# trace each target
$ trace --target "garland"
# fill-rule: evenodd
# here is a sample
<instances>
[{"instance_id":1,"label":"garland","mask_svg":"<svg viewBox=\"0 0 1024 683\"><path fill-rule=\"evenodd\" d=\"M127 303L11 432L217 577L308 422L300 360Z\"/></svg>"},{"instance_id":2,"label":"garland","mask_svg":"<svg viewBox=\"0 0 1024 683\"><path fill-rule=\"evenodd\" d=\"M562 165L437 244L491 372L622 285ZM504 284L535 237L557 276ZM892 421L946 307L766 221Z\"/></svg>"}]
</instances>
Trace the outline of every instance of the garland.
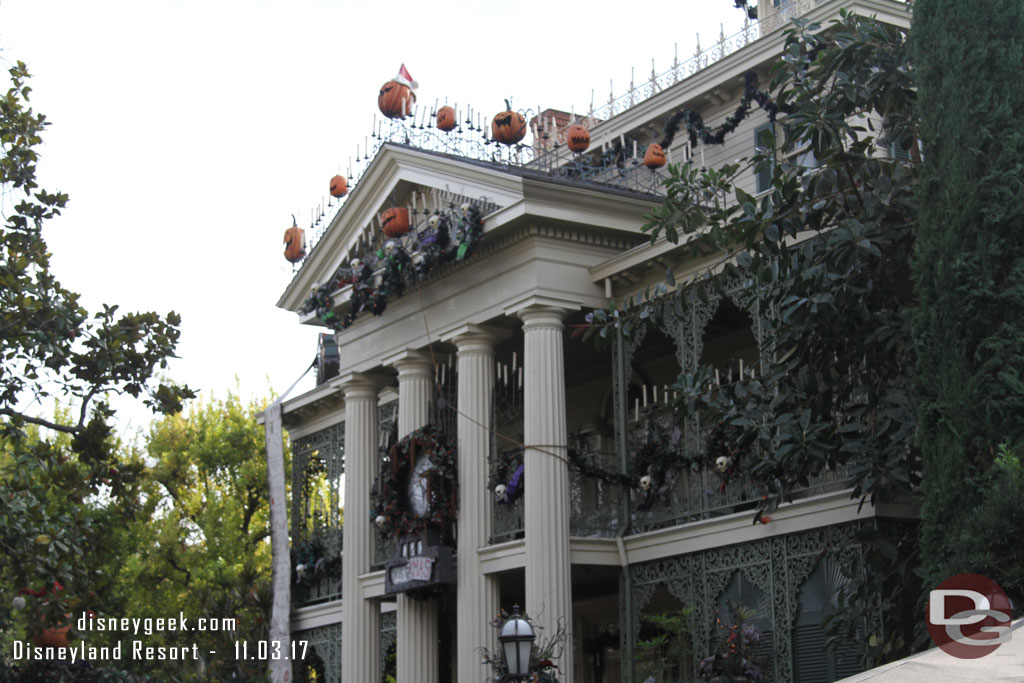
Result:
<instances>
[{"instance_id":1,"label":"garland","mask_svg":"<svg viewBox=\"0 0 1024 683\"><path fill-rule=\"evenodd\" d=\"M427 227L414 235L408 249L397 240L390 240L373 254L353 259L348 266L339 267L326 282L311 292L300 310L305 314L314 312L323 323L335 331L347 329L361 312L366 311L374 315L382 315L392 297L400 297L408 287L424 281L436 269L446 264L466 260L479 243L483 235L482 215L476 204L469 203L457 208L453 203L446 211L435 211L427 221ZM344 317L340 317L335 313L332 293L351 284L350 308ZM451 235L454 226L454 242Z\"/></svg>"},{"instance_id":2,"label":"garland","mask_svg":"<svg viewBox=\"0 0 1024 683\"><path fill-rule=\"evenodd\" d=\"M410 433L397 442L390 451L390 471L386 477L379 478L371 491L373 502L371 517L385 537L403 535L421 531L431 525L440 527L443 535L451 529L457 519L458 507L458 482L455 446L449 444L447 436L435 426L428 425ZM426 456L433 465L425 473L427 488L427 513L422 517L412 516L407 499L406 488L415 460Z\"/></svg>"},{"instance_id":3,"label":"garland","mask_svg":"<svg viewBox=\"0 0 1024 683\"><path fill-rule=\"evenodd\" d=\"M660 145L666 149L670 146L681 123L684 124L689 134L691 145L696 146L698 139L706 145L723 145L726 136L734 131L747 116L755 102L768 113L769 119L773 123L780 112L788 114L793 112L793 108L788 105L775 103L768 93L758 88L758 78L755 72L749 71L744 74L745 83L744 92L740 105L719 127L712 129L704 125L703 117L697 111L687 108L681 109L671 116L665 126L665 133Z\"/></svg>"},{"instance_id":4,"label":"garland","mask_svg":"<svg viewBox=\"0 0 1024 683\"><path fill-rule=\"evenodd\" d=\"M323 576L340 575L341 565L341 559L340 554L328 555L320 538L315 538L301 542L294 548L292 561L293 573L293 585L305 587L310 587L316 584Z\"/></svg>"},{"instance_id":5,"label":"garland","mask_svg":"<svg viewBox=\"0 0 1024 683\"><path fill-rule=\"evenodd\" d=\"M495 503L504 505L513 503L524 494L525 482L524 453L523 448L516 448L503 453L498 457L496 466L490 479L489 486L495 497Z\"/></svg>"}]
</instances>

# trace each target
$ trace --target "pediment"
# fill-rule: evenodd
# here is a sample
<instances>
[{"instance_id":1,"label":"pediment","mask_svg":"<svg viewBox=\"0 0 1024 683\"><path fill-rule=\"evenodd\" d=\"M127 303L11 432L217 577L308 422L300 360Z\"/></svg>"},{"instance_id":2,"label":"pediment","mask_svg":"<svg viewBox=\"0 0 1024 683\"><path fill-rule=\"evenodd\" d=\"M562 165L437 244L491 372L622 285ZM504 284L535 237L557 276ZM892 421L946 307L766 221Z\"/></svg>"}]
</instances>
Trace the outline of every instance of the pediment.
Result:
<instances>
[{"instance_id":1,"label":"pediment","mask_svg":"<svg viewBox=\"0 0 1024 683\"><path fill-rule=\"evenodd\" d=\"M381 231L379 214L389 207L408 207L413 231L421 229L434 211L472 200L486 215L521 202L523 198L523 179L521 175L504 169L500 166L394 144L385 144L310 250L301 267L277 303L280 308L298 312L309 293L357 255L373 250L387 239Z\"/></svg>"}]
</instances>

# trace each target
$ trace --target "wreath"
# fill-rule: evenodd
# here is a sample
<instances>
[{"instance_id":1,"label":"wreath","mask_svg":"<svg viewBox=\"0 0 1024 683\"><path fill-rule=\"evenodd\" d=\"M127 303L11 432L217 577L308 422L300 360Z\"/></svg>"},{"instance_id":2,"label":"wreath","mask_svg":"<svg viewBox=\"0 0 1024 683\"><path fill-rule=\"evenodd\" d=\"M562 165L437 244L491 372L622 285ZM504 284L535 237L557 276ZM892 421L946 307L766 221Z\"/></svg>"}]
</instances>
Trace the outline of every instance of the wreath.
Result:
<instances>
[{"instance_id":1,"label":"wreath","mask_svg":"<svg viewBox=\"0 0 1024 683\"><path fill-rule=\"evenodd\" d=\"M322 323L335 330L347 329L361 312L367 311L374 315L381 315L385 310L391 297L400 297L408 287L423 281L436 269L446 264L466 260L483 237L482 215L476 204L468 203L458 207L453 204L445 211L435 211L427 221L427 226L413 236L408 248L397 240L390 240L374 253L355 258L346 266L339 267L327 281L310 292L301 309L303 315L314 311ZM335 313L332 293L351 284L350 308L341 318Z\"/></svg>"},{"instance_id":2,"label":"wreath","mask_svg":"<svg viewBox=\"0 0 1024 683\"><path fill-rule=\"evenodd\" d=\"M445 434L432 424L411 432L391 447L389 472L375 483L371 492L374 502L371 512L371 519L386 537L393 535L398 536L421 531L430 526L440 527L443 535L449 533L457 519L458 503L458 481L456 451ZM427 512L423 517L412 516L407 495L407 486L415 461L423 457L428 458L433 466L424 472L426 480Z\"/></svg>"}]
</instances>

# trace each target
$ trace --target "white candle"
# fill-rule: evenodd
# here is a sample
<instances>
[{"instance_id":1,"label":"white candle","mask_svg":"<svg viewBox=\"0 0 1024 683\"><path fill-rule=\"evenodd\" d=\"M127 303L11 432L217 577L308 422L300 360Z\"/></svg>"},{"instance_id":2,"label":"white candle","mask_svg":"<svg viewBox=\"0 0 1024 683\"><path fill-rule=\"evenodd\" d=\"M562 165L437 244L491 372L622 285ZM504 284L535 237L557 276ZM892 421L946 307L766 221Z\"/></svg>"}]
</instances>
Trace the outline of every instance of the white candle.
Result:
<instances>
[{"instance_id":1,"label":"white candle","mask_svg":"<svg viewBox=\"0 0 1024 683\"><path fill-rule=\"evenodd\" d=\"M515 372L517 367L517 353L513 351L512 362L512 366L513 372Z\"/></svg>"},{"instance_id":2,"label":"white candle","mask_svg":"<svg viewBox=\"0 0 1024 683\"><path fill-rule=\"evenodd\" d=\"M633 143L633 158L637 157L637 142L634 138Z\"/></svg>"},{"instance_id":3,"label":"white candle","mask_svg":"<svg viewBox=\"0 0 1024 683\"><path fill-rule=\"evenodd\" d=\"M635 401L635 421L639 421L640 400L638 397Z\"/></svg>"},{"instance_id":4,"label":"white candle","mask_svg":"<svg viewBox=\"0 0 1024 683\"><path fill-rule=\"evenodd\" d=\"M715 372L715 384L720 384L720 380L719 371L716 367Z\"/></svg>"},{"instance_id":5,"label":"white candle","mask_svg":"<svg viewBox=\"0 0 1024 683\"><path fill-rule=\"evenodd\" d=\"M655 385L654 384L652 388L653 396L652 402L657 405L658 401L657 386Z\"/></svg>"},{"instance_id":6,"label":"white candle","mask_svg":"<svg viewBox=\"0 0 1024 683\"><path fill-rule=\"evenodd\" d=\"M672 152L671 148L666 149L667 155L667 159L669 164L672 164Z\"/></svg>"},{"instance_id":7,"label":"white candle","mask_svg":"<svg viewBox=\"0 0 1024 683\"><path fill-rule=\"evenodd\" d=\"M521 391L523 384L523 368L521 367L519 368L518 379L518 387Z\"/></svg>"},{"instance_id":8,"label":"white candle","mask_svg":"<svg viewBox=\"0 0 1024 683\"><path fill-rule=\"evenodd\" d=\"M739 360L739 371L740 377L742 380L744 373L744 369L743 360L741 357Z\"/></svg>"},{"instance_id":9,"label":"white candle","mask_svg":"<svg viewBox=\"0 0 1024 683\"><path fill-rule=\"evenodd\" d=\"M647 388L645 383L642 388L643 402L643 406L646 410L647 406Z\"/></svg>"}]
</instances>

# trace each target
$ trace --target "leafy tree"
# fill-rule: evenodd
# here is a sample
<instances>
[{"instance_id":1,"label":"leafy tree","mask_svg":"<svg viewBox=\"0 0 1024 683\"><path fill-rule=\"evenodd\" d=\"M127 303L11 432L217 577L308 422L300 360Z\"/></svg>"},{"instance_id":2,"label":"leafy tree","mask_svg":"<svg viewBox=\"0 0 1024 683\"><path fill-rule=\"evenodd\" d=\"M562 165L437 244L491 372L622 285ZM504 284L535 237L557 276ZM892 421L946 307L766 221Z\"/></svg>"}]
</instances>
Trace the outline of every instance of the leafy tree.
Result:
<instances>
[{"instance_id":1,"label":"leafy tree","mask_svg":"<svg viewBox=\"0 0 1024 683\"><path fill-rule=\"evenodd\" d=\"M33 591L22 625L32 629L61 621L65 613L94 604L104 581L93 570L109 547L107 522L97 510L132 512L139 462L119 462L109 423L113 413L103 397L112 394L145 395L145 402L158 412L176 411L191 391L152 379L173 353L178 337L179 316L144 313L118 314L116 306L107 306L92 316L80 305L78 295L62 287L50 269L49 256L42 232L45 221L58 215L69 199L66 194L40 189L36 177L39 144L47 121L29 107L29 72L20 61L9 69L10 87L0 101L0 194L3 198L0 243L0 434L3 445L0 476L0 579L4 586ZM53 398L73 403L75 414L59 420L42 417L42 412Z\"/></svg>"},{"instance_id":2,"label":"leafy tree","mask_svg":"<svg viewBox=\"0 0 1024 683\"><path fill-rule=\"evenodd\" d=\"M918 421L911 379L914 351L906 308L910 302L910 260L917 217L917 162L894 157L893 146L912 150L916 136L916 100L907 34L875 21L845 14L829 28L800 24L789 34L767 96L758 101L771 114L788 113L776 126L780 139L743 163L710 170L682 164L670 167L665 201L650 216L645 228L653 240L662 235L674 243L685 235L693 255L711 262L703 276L678 284L669 270L666 284L643 291L610 311L594 311L592 332L608 338L617 329L627 336L644 324L685 314L688 308L718 297L758 295L762 309L775 312L767 324L759 367L730 383L717 383L710 364L679 375L674 388L681 395L676 404L680 416L700 415L704 424L725 424L726 449L744 453L744 469L761 500L755 519L761 519L816 474L844 469L852 476L855 496L874 504L914 490L920 468L912 437ZM909 647L898 608L886 609L884 631L865 635L886 643L885 656L892 657ZM770 189L760 197L750 196L737 181L750 168L771 172Z\"/></svg>"},{"instance_id":3,"label":"leafy tree","mask_svg":"<svg viewBox=\"0 0 1024 683\"><path fill-rule=\"evenodd\" d=\"M146 638L147 645L187 646L196 643L204 661L135 663L157 680L184 680L194 676L226 681L234 675L253 680L262 672L266 662L235 662L234 641L266 639L271 599L270 588L269 508L263 428L255 421L263 406L254 402L246 404L234 393L223 400L212 399L190 407L189 413L167 416L151 425L147 447L151 467L145 485L145 501L134 521L117 535L116 566L111 566L113 589L123 601L114 616L175 616L182 611L194 626L199 618L236 619L234 629L205 632L155 634Z\"/></svg>"},{"instance_id":4,"label":"leafy tree","mask_svg":"<svg viewBox=\"0 0 1024 683\"><path fill-rule=\"evenodd\" d=\"M920 301L913 325L918 354L916 387L921 399L920 446L924 457L923 550L926 582L931 586L956 573L986 570L993 579L1000 568L1018 567L1015 579L1003 574L1004 587L1020 605L1024 600L1024 574L1020 570L1020 548L1024 541L1024 525L1006 529L1004 520L986 515L997 510L1019 521L1024 512L1024 489L1017 488L1013 507L1003 488L1015 480L1006 458L992 471L1002 444L1019 454L1024 443L1024 232L1024 209L1018 197L1024 181L1024 137L1020 124L1024 111L1024 94L1016 83L1024 57L1020 37L1024 32L1024 4L1010 0L980 0L970 3L941 0L921 0L915 4L913 48L921 102L921 135L925 145L918 193L921 205L914 286ZM964 552L964 541L979 554Z\"/></svg>"}]
</instances>

